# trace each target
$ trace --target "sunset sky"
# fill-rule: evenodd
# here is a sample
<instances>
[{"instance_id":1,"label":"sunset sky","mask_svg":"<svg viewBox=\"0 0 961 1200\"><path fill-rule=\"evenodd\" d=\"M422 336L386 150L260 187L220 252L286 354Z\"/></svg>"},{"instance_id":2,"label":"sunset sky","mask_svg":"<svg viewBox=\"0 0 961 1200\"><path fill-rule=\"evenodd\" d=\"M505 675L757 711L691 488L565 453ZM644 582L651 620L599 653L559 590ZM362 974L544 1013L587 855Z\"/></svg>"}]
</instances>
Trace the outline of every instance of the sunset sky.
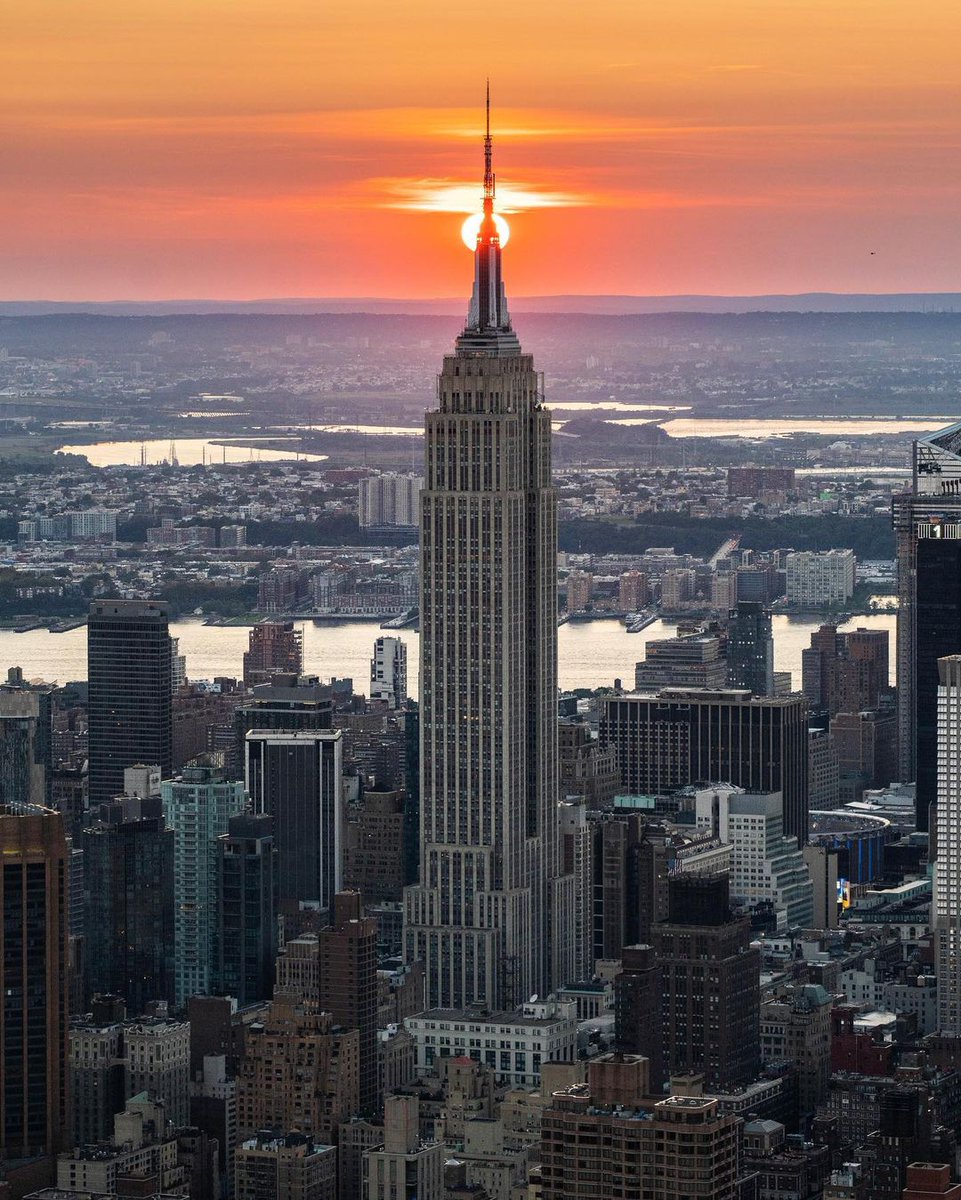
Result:
<instances>
[{"instance_id":1,"label":"sunset sky","mask_svg":"<svg viewBox=\"0 0 961 1200\"><path fill-rule=\"evenodd\" d=\"M961 290L961 6L954 0L492 0L467 4L441 0L0 0L0 299L232 298L322 296L436 297L466 294L471 264L458 232L480 189L483 80L491 75L496 168L502 207L515 209L504 267L512 294L605 293L639 294Z\"/></svg>"}]
</instances>

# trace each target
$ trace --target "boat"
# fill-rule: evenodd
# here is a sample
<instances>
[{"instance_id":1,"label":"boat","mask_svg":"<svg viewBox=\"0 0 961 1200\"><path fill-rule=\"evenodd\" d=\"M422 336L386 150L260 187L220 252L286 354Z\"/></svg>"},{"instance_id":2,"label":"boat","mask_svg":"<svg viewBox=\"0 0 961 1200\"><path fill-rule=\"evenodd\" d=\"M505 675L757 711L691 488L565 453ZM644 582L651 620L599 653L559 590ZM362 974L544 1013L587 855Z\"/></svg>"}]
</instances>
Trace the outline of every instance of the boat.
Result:
<instances>
[{"instance_id":1,"label":"boat","mask_svg":"<svg viewBox=\"0 0 961 1200\"><path fill-rule=\"evenodd\" d=\"M625 624L626 632L631 633L635 633L640 632L652 624L658 619L658 615L656 611L651 611L627 614L625 618Z\"/></svg>"},{"instance_id":2,"label":"boat","mask_svg":"<svg viewBox=\"0 0 961 1200\"><path fill-rule=\"evenodd\" d=\"M412 627L418 620L419 616L419 610L415 607L405 612L383 620L380 623L380 629L400 629Z\"/></svg>"}]
</instances>

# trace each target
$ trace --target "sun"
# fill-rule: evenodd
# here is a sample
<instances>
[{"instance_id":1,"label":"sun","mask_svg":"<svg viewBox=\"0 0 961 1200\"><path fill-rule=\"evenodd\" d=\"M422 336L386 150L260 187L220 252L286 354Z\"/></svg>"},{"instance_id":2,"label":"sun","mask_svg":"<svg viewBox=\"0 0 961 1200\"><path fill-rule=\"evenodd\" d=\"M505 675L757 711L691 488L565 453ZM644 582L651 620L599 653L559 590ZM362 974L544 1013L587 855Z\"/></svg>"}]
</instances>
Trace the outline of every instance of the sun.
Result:
<instances>
[{"instance_id":1,"label":"sun","mask_svg":"<svg viewBox=\"0 0 961 1200\"><path fill-rule=\"evenodd\" d=\"M461 231L462 239L469 250L475 251L478 233L483 219L483 214L477 213L466 218L462 225ZM493 217L500 239L500 243L502 247L506 245L510 237L510 228L508 223L499 213L494 213Z\"/></svg>"}]
</instances>

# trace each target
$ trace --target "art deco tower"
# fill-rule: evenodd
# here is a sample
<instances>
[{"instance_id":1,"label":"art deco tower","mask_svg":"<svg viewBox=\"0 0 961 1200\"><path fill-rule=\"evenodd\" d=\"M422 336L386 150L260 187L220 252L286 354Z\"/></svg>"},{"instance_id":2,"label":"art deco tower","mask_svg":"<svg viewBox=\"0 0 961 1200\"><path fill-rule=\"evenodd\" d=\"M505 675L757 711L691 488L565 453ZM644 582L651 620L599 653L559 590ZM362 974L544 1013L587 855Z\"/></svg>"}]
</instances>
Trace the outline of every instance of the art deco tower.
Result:
<instances>
[{"instance_id":1,"label":"art deco tower","mask_svg":"<svg viewBox=\"0 0 961 1200\"><path fill-rule=\"evenodd\" d=\"M488 108L482 219L474 252L475 275L467 322L438 378L437 408L426 415L425 477L420 516L421 558L420 720L421 762L420 882L406 891L405 933L407 957L426 962L428 1007L459 1008L472 1003L506 1009L565 980L571 968L571 880L558 876L556 697L556 499L551 480L551 417L544 405L540 379L511 326L502 277L502 245L495 214Z\"/></svg>"}]
</instances>

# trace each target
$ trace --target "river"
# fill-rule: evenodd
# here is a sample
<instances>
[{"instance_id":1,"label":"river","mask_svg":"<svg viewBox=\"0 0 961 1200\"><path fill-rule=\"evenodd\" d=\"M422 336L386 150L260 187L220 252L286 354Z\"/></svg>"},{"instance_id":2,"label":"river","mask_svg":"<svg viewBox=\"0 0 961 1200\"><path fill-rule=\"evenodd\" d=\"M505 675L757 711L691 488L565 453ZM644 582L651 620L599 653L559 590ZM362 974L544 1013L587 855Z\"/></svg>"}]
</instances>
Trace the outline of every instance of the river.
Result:
<instances>
[{"instance_id":1,"label":"river","mask_svg":"<svg viewBox=\"0 0 961 1200\"><path fill-rule=\"evenodd\" d=\"M323 462L329 456L313 453L303 453L298 450L299 440L294 438L290 445L285 445L288 439L281 437L264 438L259 435L251 434L242 445L232 444L229 440L200 438L150 439L143 441L109 441L87 444L74 444L59 446L58 453L83 455L93 467L128 466L141 464L156 465L170 462L171 450L179 466L228 463L233 464L251 461L289 461L297 459ZM252 448L246 442L269 440L280 444L275 448Z\"/></svg>"},{"instance_id":2,"label":"river","mask_svg":"<svg viewBox=\"0 0 961 1200\"><path fill-rule=\"evenodd\" d=\"M609 686L617 677L630 686L635 662L642 658L647 641L674 635L676 625L658 620L641 633L628 634L618 620L566 623L558 629L559 681L563 689ZM42 629L22 633L0 630L0 677L5 677L7 667L21 665L27 678L59 683L86 678L86 629L82 627L61 634ZM322 678L351 677L359 691L366 691L373 643L381 632L376 622L346 622L334 625L303 622L305 670ZM198 679L240 675L249 629L238 626L208 626L197 620L174 622L170 632L180 640L180 652L186 655L187 676ZM815 619L775 615L773 621L776 671L791 671L795 688L801 687L801 650L809 645L810 633L821 623ZM854 617L840 628L864 627L890 630L891 679L894 683L894 644L896 617L892 612ZM418 694L417 632L402 630L398 634L408 645L408 685L411 696Z\"/></svg>"},{"instance_id":3,"label":"river","mask_svg":"<svg viewBox=\"0 0 961 1200\"><path fill-rule=\"evenodd\" d=\"M189 466L207 463L290 460L298 457L304 460L323 461L328 455L298 452L295 426L276 426L277 433L268 437L251 433L247 440L276 441L276 448L253 449L216 438L151 439L146 441L106 441L90 444L65 444L58 451L84 456L95 467L162 463L169 460L172 446L179 464ZM853 418L711 419L680 417L659 420L662 429L673 438L684 439L694 437L768 439L804 433L848 439L883 434L916 434L941 429L950 419L937 417ZM562 402L552 406L555 432L561 431L567 419L593 411L598 418L626 412L646 413L642 416L622 418L615 423L629 426L646 424L658 418L658 413L689 412L688 406L626 405L594 405L576 402ZM308 427L312 433L342 434L346 433L419 438L423 432L423 425L321 424ZM200 412L182 415L201 416Z\"/></svg>"}]
</instances>

